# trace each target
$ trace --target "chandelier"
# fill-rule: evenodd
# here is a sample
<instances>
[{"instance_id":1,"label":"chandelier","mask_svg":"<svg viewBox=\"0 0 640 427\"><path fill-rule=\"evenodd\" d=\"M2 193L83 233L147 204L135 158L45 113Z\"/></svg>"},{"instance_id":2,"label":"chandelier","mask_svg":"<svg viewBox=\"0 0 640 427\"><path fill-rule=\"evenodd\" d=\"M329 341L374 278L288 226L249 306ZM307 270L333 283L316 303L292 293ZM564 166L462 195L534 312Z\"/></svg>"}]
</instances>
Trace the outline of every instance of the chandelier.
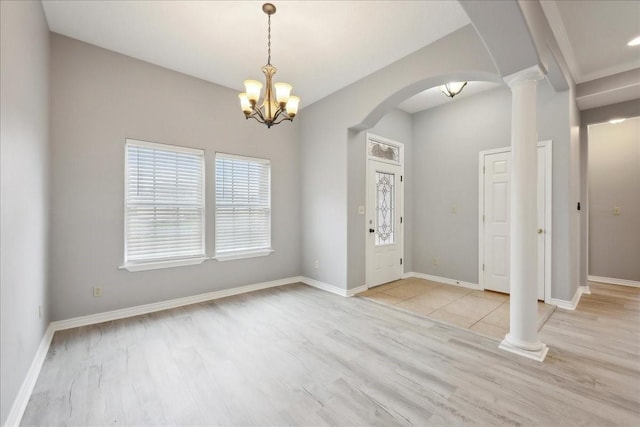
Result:
<instances>
[{"instance_id":1,"label":"chandelier","mask_svg":"<svg viewBox=\"0 0 640 427\"><path fill-rule=\"evenodd\" d=\"M447 96L452 98L459 94L460 94L463 89L467 84L467 82L450 82L446 84L441 86L440 85L440 90Z\"/></svg>"},{"instance_id":2,"label":"chandelier","mask_svg":"<svg viewBox=\"0 0 640 427\"><path fill-rule=\"evenodd\" d=\"M256 80L245 80L244 83L246 92L239 94L242 110L246 119L253 118L259 122L264 124L269 128L284 121L292 121L297 113L300 98L296 96L291 96L292 85L285 83L276 83L272 85L272 79L277 70L271 63L271 15L275 14L276 8L272 3L265 3L262 7L263 12L268 15L268 57L267 64L261 68L266 78L265 94L262 104L259 103L261 91L263 86L262 83ZM274 97L274 87L275 89L275 100Z\"/></svg>"}]
</instances>

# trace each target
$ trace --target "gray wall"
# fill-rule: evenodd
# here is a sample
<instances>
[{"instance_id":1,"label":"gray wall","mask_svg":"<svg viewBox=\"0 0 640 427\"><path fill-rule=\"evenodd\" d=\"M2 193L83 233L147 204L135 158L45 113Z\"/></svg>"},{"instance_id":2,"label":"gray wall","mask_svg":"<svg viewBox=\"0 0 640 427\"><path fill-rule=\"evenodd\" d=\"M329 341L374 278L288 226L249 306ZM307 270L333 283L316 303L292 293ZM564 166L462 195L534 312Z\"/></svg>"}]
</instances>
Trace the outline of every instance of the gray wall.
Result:
<instances>
[{"instance_id":1,"label":"gray wall","mask_svg":"<svg viewBox=\"0 0 640 427\"><path fill-rule=\"evenodd\" d=\"M302 274L307 277L346 289L347 250L346 243L347 224L346 219L347 185L347 146L345 142L347 131L346 126L332 125L332 120L340 120L340 112L334 112L334 105L325 98L304 109L301 113L301 154L300 159L302 192L301 196L303 248ZM315 269L315 261L319 263Z\"/></svg>"},{"instance_id":2,"label":"gray wall","mask_svg":"<svg viewBox=\"0 0 640 427\"><path fill-rule=\"evenodd\" d=\"M354 288L365 284L366 276L366 215L358 215L358 206L366 206L366 136L369 132L404 144L404 150L405 166L404 171L405 183L404 192L405 196L404 203L404 272L412 271L411 261L412 257L412 212L413 200L411 196L413 187L411 157L412 159L412 115L396 109L388 113L372 128L364 132L350 132L348 142L348 211L347 215L348 225L348 288Z\"/></svg>"},{"instance_id":3,"label":"gray wall","mask_svg":"<svg viewBox=\"0 0 640 427\"><path fill-rule=\"evenodd\" d=\"M413 229L413 270L417 272L478 284L478 167L479 151L510 146L511 92L507 87L500 87L465 99L456 100L432 109L414 114L414 154L412 159L414 172L413 215L415 225ZM440 258L438 267L432 264L435 257ZM458 209L456 214L449 213L454 205Z\"/></svg>"},{"instance_id":4,"label":"gray wall","mask_svg":"<svg viewBox=\"0 0 640 427\"><path fill-rule=\"evenodd\" d=\"M569 285L567 294L558 298L567 299L573 298L581 283L580 278L581 263L580 252L581 242L583 239L580 228L582 219L585 215L583 209L578 210L577 206L578 202L585 203L581 201L581 175L580 158L581 154L580 145L580 113L577 106L575 93L576 89L574 85L566 93L568 97L567 101L569 108L569 140L570 148L569 159L571 171L570 182L570 204L568 209L570 222L570 261L571 269L569 273Z\"/></svg>"},{"instance_id":5,"label":"gray wall","mask_svg":"<svg viewBox=\"0 0 640 427\"><path fill-rule=\"evenodd\" d=\"M635 117L640 116L640 99L630 101L586 110L580 112L580 168L581 172L580 181L580 189L581 199L585 207L589 204L588 195L588 125L606 122L610 119L624 117ZM588 270L589 234L588 236L589 220L589 211L586 209L582 213L580 225L580 231L582 238L580 242L580 284L587 287Z\"/></svg>"},{"instance_id":6,"label":"gray wall","mask_svg":"<svg viewBox=\"0 0 640 427\"><path fill-rule=\"evenodd\" d=\"M299 137L297 123L285 123L270 129L253 121L246 121L239 108L235 91L58 35L52 35L52 102L51 106L52 170L52 320L63 319L298 275L300 271L300 208ZM224 262L206 261L200 265L131 273L117 268L123 263L124 143L126 137L206 149L206 241L208 255L214 255L213 167L215 151L267 158L272 160L272 245L276 252L266 257ZM94 286L103 287L103 296L95 299L91 293Z\"/></svg>"},{"instance_id":7,"label":"gray wall","mask_svg":"<svg viewBox=\"0 0 640 427\"><path fill-rule=\"evenodd\" d=\"M478 157L480 151L510 146L511 92L507 87L500 87L493 90L453 102L413 115L413 224L413 271L478 284ZM546 81L540 81L538 89L538 126L539 140L553 140L553 212L552 216L553 234L552 297L570 300L575 290L570 277L570 219L573 214L571 189L569 167L571 151L569 124L570 100L569 90L556 93ZM435 257L440 258L438 267L432 264ZM457 207L457 214L450 213L453 206Z\"/></svg>"},{"instance_id":8,"label":"gray wall","mask_svg":"<svg viewBox=\"0 0 640 427\"><path fill-rule=\"evenodd\" d=\"M576 242L578 227L578 218L577 203L579 191L574 180L576 171L577 159L571 157L577 155L577 125L571 125L577 110L571 90L554 93L548 91L538 92L538 124L539 140L553 140L552 195L552 297L570 302L574 296L578 286L577 269L578 254Z\"/></svg>"},{"instance_id":9,"label":"gray wall","mask_svg":"<svg viewBox=\"0 0 640 427\"><path fill-rule=\"evenodd\" d=\"M301 155L302 197L303 250L302 275L345 289L363 284L364 264L358 251L364 240L358 231L348 232L350 211L354 208L349 202L348 188L358 188L358 182L349 182L357 175L350 173L350 141L358 132L372 128L401 101L421 91L452 79L466 80L499 78L496 73L494 64L474 29L469 25L358 81L305 108L301 117ZM347 261L355 261L353 268ZM317 259L319 268L313 266Z\"/></svg>"},{"instance_id":10,"label":"gray wall","mask_svg":"<svg viewBox=\"0 0 640 427\"><path fill-rule=\"evenodd\" d=\"M49 322L48 288L49 138L49 31L40 2L24 2L2 1L0 5L0 62L1 66L0 113L1 205L0 258L0 375L2 379L0 393L0 424L4 424ZM42 318L38 315L42 306Z\"/></svg>"},{"instance_id":11,"label":"gray wall","mask_svg":"<svg viewBox=\"0 0 640 427\"><path fill-rule=\"evenodd\" d=\"M588 159L589 185L589 274L602 277L640 281L640 118L636 117L619 124L597 124L589 127ZM620 207L620 215L614 215L613 206Z\"/></svg>"}]
</instances>

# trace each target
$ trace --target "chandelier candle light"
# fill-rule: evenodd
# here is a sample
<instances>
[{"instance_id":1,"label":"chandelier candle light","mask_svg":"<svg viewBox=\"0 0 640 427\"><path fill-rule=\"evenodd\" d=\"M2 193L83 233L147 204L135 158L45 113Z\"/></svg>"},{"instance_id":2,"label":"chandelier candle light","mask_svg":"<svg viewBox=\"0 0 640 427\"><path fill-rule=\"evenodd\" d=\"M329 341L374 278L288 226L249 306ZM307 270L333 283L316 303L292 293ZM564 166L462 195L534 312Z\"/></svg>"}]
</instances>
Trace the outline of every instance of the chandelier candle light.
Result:
<instances>
[{"instance_id":1,"label":"chandelier candle light","mask_svg":"<svg viewBox=\"0 0 640 427\"><path fill-rule=\"evenodd\" d=\"M284 121L291 121L296 116L300 99L299 97L290 95L292 87L289 83L276 83L272 86L272 79L277 70L271 63L271 15L275 14L276 8L272 3L265 3L262 7L263 12L268 15L268 60L266 65L261 68L266 78L266 84L264 100L261 105L258 104L263 84L256 80L248 80L244 81L246 92L239 94L242 109L246 119L253 118L259 122L264 124L269 128ZM274 97L274 89L275 87L275 100Z\"/></svg>"}]
</instances>

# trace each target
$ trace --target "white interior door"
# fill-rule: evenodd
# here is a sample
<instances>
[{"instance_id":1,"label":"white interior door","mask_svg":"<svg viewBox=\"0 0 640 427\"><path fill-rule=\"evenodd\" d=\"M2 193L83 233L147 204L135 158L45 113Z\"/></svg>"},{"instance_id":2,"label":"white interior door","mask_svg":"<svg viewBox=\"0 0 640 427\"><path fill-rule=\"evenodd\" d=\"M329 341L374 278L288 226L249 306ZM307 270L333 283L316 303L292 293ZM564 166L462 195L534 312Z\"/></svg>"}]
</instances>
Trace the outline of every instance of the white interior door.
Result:
<instances>
[{"instance_id":1,"label":"white interior door","mask_svg":"<svg viewBox=\"0 0 640 427\"><path fill-rule=\"evenodd\" d=\"M538 259L538 273L537 277L538 281L538 299L544 301L545 297L545 271L546 258L545 254L547 245L545 241L547 237L545 219L545 215L547 208L546 204L547 202L545 181L547 176L547 161L546 150L551 148L544 146L538 146L538 175L537 195L538 241L537 249Z\"/></svg>"},{"instance_id":2,"label":"white interior door","mask_svg":"<svg viewBox=\"0 0 640 427\"><path fill-rule=\"evenodd\" d=\"M484 159L484 273L484 288L498 292L509 293L509 262L510 240L509 226L510 204L510 151L486 155Z\"/></svg>"},{"instance_id":3,"label":"white interior door","mask_svg":"<svg viewBox=\"0 0 640 427\"><path fill-rule=\"evenodd\" d=\"M402 260L403 244L403 229L402 225L403 205L403 179L401 166L373 160L368 160L367 190L368 194L367 219L367 283L370 287L400 279L403 272Z\"/></svg>"},{"instance_id":4,"label":"white interior door","mask_svg":"<svg viewBox=\"0 0 640 427\"><path fill-rule=\"evenodd\" d=\"M506 149L502 151L483 154L483 218L481 234L481 252L483 256L481 272L481 283L485 289L509 294L509 257L510 253L509 218L510 192L510 150ZM537 287L539 300L545 300L545 285L549 271L547 263L547 240L550 236L545 225L550 206L547 206L549 199L547 193L550 189L550 167L547 163L549 146L545 145L538 145L538 186L537 197L538 219L538 274Z\"/></svg>"}]
</instances>

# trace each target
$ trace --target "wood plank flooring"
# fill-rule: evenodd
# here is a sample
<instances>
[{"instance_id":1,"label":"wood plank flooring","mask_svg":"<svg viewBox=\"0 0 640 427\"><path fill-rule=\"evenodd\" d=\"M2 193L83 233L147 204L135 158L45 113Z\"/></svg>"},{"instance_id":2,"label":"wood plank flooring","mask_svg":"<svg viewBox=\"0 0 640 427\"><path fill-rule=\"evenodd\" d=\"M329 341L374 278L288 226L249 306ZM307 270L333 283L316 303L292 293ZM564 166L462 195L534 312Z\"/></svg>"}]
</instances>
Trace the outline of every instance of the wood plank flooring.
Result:
<instances>
[{"instance_id":1,"label":"wood plank flooring","mask_svg":"<svg viewBox=\"0 0 640 427\"><path fill-rule=\"evenodd\" d=\"M541 338L551 349L543 364L500 351L491 339L358 298L344 298L302 285L295 284L156 313L56 333L21 425L71 426L125 425L279 425L487 425L639 425L640 419L640 289L593 284L592 295L585 295L576 312L556 310L542 330Z\"/></svg>"}]
</instances>

